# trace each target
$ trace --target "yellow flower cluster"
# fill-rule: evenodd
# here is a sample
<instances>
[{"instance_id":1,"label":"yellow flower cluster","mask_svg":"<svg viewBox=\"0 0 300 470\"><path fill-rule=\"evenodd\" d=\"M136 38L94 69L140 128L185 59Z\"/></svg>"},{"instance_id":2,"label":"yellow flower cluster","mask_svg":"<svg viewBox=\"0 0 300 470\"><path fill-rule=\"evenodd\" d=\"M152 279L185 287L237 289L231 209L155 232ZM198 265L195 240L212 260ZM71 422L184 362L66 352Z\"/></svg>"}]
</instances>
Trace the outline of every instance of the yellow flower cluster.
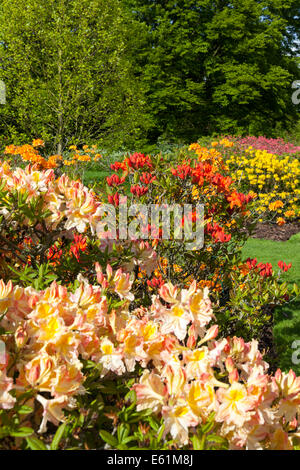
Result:
<instances>
[{"instance_id":1,"label":"yellow flower cluster","mask_svg":"<svg viewBox=\"0 0 300 470\"><path fill-rule=\"evenodd\" d=\"M290 156L281 157L275 154L268 153L266 150L255 150L249 147L243 155L238 154L232 155L228 158L227 163L233 173L233 177L243 185L258 193L258 202L257 209L258 213L272 219L276 217L279 225L285 224L285 219L292 219L300 215L300 186L300 164L299 160Z\"/></svg>"},{"instance_id":2,"label":"yellow flower cluster","mask_svg":"<svg viewBox=\"0 0 300 470\"><path fill-rule=\"evenodd\" d=\"M215 141L211 142L211 146L213 147L222 146L226 148L229 148L234 146L234 142L230 141L228 138L224 138L219 141Z\"/></svg>"}]
</instances>

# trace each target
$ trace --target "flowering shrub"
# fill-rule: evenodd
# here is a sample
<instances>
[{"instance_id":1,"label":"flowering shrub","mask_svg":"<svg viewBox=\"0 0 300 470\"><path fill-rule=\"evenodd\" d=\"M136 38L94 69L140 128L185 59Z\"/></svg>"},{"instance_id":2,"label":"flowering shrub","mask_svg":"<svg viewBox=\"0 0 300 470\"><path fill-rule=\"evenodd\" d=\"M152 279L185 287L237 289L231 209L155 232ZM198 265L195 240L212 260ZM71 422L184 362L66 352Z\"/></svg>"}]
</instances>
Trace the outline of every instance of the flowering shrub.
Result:
<instances>
[{"instance_id":1,"label":"flowering shrub","mask_svg":"<svg viewBox=\"0 0 300 470\"><path fill-rule=\"evenodd\" d=\"M277 273L271 265L242 259L240 250L253 220L254 193L242 193L216 143L208 148L195 144L166 160L161 154L153 157L136 152L111 165L112 174L106 178L107 193L98 193L64 175L55 175L54 168L41 169L41 161L15 170L5 161L0 164L0 270L0 337L6 353L0 357L0 445L4 448L57 448L60 441L63 448L178 449L289 449L298 444L298 406L300 402L300 379L292 372L268 373L268 366L258 348L258 340L271 315L269 308L292 299L299 292L280 282L280 273L292 267L280 260ZM125 240L109 229L110 238L103 238L103 203L108 202L114 206L118 217L126 195L131 203L204 204L204 247L190 251L171 234L170 239L163 239L161 223L153 227L152 238L146 241L143 237ZM187 218L195 228L197 214L192 210L180 220L183 226ZM231 140L223 139L220 146L232 152ZM50 445L48 435L55 437ZM135 214L128 220L135 222Z\"/></svg>"},{"instance_id":2,"label":"flowering shrub","mask_svg":"<svg viewBox=\"0 0 300 470\"><path fill-rule=\"evenodd\" d=\"M122 171L120 176L116 173L107 178L108 195L106 199L117 207L122 200L121 189L128 187L132 202L158 202L163 194L166 202L194 203L202 202L205 207L204 247L195 251L186 250L184 243L173 238L169 240L161 239L161 227L156 226L157 237L151 241L137 240L119 240L117 232L115 240L103 239L99 223L103 217L102 204L106 194L100 196L77 181L73 181L64 175L56 178L53 169L40 171L30 166L13 170L5 161L0 168L2 183L0 190L0 203L1 221L0 246L2 277L7 280L12 279L25 287L34 284L36 288L44 288L54 279L60 279L65 283L74 281L81 271L88 277L92 276L91 266L97 261L104 267L108 262L114 267L121 267L134 270L137 280L135 287L143 298L145 307L151 303L148 286L155 292L167 279L186 288L195 278L200 288L209 287L218 306L223 309L228 303L233 281L232 272L239 256L239 250L247 236L245 229L251 217L248 207L252 204L252 194L245 195L236 190L234 181L228 174L228 168L218 151L201 147L194 143L190 148L189 161L186 157L181 163L172 161L167 165L160 156L153 158L140 154L132 154L123 161L112 164L112 171ZM275 294L268 298L273 305L282 302L281 290L277 288L277 281L273 279L273 288L269 291ZM253 329L253 316L245 316L243 321ZM258 338L261 322L255 319L256 329L251 331ZM226 327L233 322L221 322L224 334L229 332ZM188 216L194 225L196 216L191 212Z\"/></svg>"},{"instance_id":3,"label":"flowering shrub","mask_svg":"<svg viewBox=\"0 0 300 470\"><path fill-rule=\"evenodd\" d=\"M132 278L121 270L114 272L109 265L105 273L96 265L98 285L91 285L81 276L73 293L55 283L43 291L0 282L1 312L1 338L6 344L5 358L1 366L0 418L2 423L1 437L25 436L30 447L34 445L34 433L44 434L50 424L56 426L65 421L65 445L73 445L72 426L76 424L77 434L83 431L87 421L96 436L95 429L101 433L93 440L98 449L106 442L114 448L144 448L156 432L156 448L216 448L245 449L291 449L298 438L297 412L300 398L300 379L291 371L285 375L279 369L273 377L267 374L268 365L263 359L254 340L248 343L237 337L215 340L218 333L207 288L200 290L194 281L188 290L181 290L170 283L165 284L153 298L150 308L129 309L134 297L131 291ZM112 403L110 388L112 379L123 383L124 392L120 403ZM22 402L22 417L17 427L9 421L20 408ZM131 403L125 414L124 401ZM132 372L134 379L127 380ZM126 433L120 433L120 426Z\"/></svg>"},{"instance_id":4,"label":"flowering shrub","mask_svg":"<svg viewBox=\"0 0 300 470\"><path fill-rule=\"evenodd\" d=\"M252 149L264 150L272 154L281 155L286 154L291 155L300 152L300 146L296 146L292 143L286 142L281 138L274 139L270 138L267 138L263 136L256 137L252 136L248 136L243 138L237 139L237 143L245 150L250 147L254 148Z\"/></svg>"},{"instance_id":5,"label":"flowering shrub","mask_svg":"<svg viewBox=\"0 0 300 470\"><path fill-rule=\"evenodd\" d=\"M210 142L209 146L221 153L231 175L240 191L253 193L255 201L255 212L261 222L266 221L275 222L279 225L283 225L288 221L292 221L298 218L300 209L299 203L300 183L299 177L300 171L300 160L295 154L299 153L300 148L284 142L280 139L250 138L239 139L233 136Z\"/></svg>"},{"instance_id":6,"label":"flowering shrub","mask_svg":"<svg viewBox=\"0 0 300 470\"><path fill-rule=\"evenodd\" d=\"M203 204L205 208L204 219L204 247L200 250L189 252L182 241L177 241L173 235L169 241L162 238L161 225L156 226L158 243L157 250L162 259L167 259L168 267L158 267L157 277L168 278L183 286L187 283L192 273L194 278L198 281L214 279L217 272L226 286L228 259L246 239L245 228L250 222L252 194L244 194L237 191L234 180L230 177L228 169L223 160L220 152L201 147L197 144L192 144L188 153L175 155L173 160L167 163L161 155L152 158L141 154L133 154L127 157L121 162L116 162L110 166L113 173L107 180L108 201L119 207L122 190L125 195L127 186L131 195L130 203L153 204L161 203L172 204ZM195 230L196 216L195 212L191 211L188 217Z\"/></svg>"},{"instance_id":7,"label":"flowering shrub","mask_svg":"<svg viewBox=\"0 0 300 470\"><path fill-rule=\"evenodd\" d=\"M90 149L88 145L83 145L82 149L78 149L76 145L71 145L68 150L61 155L54 155L46 156L45 143L40 139L34 139L31 145L27 144L18 146L14 145L10 145L5 148L4 153L5 158L9 157L9 161L13 169L29 163L34 166L35 169L40 170L53 169L57 177L65 173L72 179L79 179L83 180L86 170L93 171L105 166L105 159L97 150L97 145L92 145Z\"/></svg>"},{"instance_id":8,"label":"flowering shrub","mask_svg":"<svg viewBox=\"0 0 300 470\"><path fill-rule=\"evenodd\" d=\"M199 288L209 287L216 307L216 313L222 334L238 334L248 338L261 339L265 332L264 325L272 325L272 314L274 307L293 300L297 291L281 283L280 276L274 275L263 279L254 269L245 282L237 277L236 267L244 264L240 249L248 236L246 228L250 232L255 225L256 209L255 192L243 193L238 189L239 182L230 176L229 167L218 146L232 152L233 144L228 138L212 144L212 148L203 147L198 144L192 144L188 151L183 151L167 161L160 155L152 157L137 153L128 156L121 162L116 162L111 165L112 175L107 178L108 201L118 207L126 190L131 193L131 203L154 204L158 202L203 204L205 209L204 216L204 247L193 252L185 248L185 244L174 239L167 240L162 237L161 226L157 226L157 267L149 277L140 269L138 276L139 289L147 291L148 286L153 293L169 280L182 287L188 287L194 278ZM195 213L190 213L188 219L195 223ZM245 284L246 288L240 289Z\"/></svg>"},{"instance_id":9,"label":"flowering shrub","mask_svg":"<svg viewBox=\"0 0 300 470\"><path fill-rule=\"evenodd\" d=\"M39 139L34 139L31 145L27 144L18 146L12 145L6 147L4 153L6 155L10 155L13 160L13 166L19 166L20 162L28 162L35 165L36 169L51 169L56 168L58 164L62 159L62 155L52 155L47 158L49 159L44 158L40 153L39 147L41 149L44 145L43 141Z\"/></svg>"},{"instance_id":10,"label":"flowering shrub","mask_svg":"<svg viewBox=\"0 0 300 470\"><path fill-rule=\"evenodd\" d=\"M281 157L277 155L269 153L265 150L254 150L248 147L243 155L237 154L232 154L226 162L232 170L234 177L240 181L242 188L251 188L257 195L257 210L262 220L276 221L280 225L284 224L286 220L292 220L298 217L300 213L300 189L299 185L300 181L300 161L289 156Z\"/></svg>"},{"instance_id":11,"label":"flowering shrub","mask_svg":"<svg viewBox=\"0 0 300 470\"><path fill-rule=\"evenodd\" d=\"M101 246L103 240L97 236L97 223L102 220L101 209L101 203L97 195L77 181L73 181L64 175L56 179L53 170L39 171L28 165L25 169L18 168L13 171L5 161L0 167L1 186L0 191L0 211L1 217L0 250L2 262L2 271L9 277L8 265L14 268L29 266L35 268L48 261L52 264L59 265L64 280L74 280L78 272L90 267L92 261L101 260L106 264L107 256ZM144 250L151 259L150 247L143 242L141 246L138 241L130 242L118 245L118 250L111 248L110 261L121 265L123 263L141 264L135 255L139 254L142 259ZM63 266L64 255L68 258ZM74 258L82 263L74 263ZM147 259L147 272L150 265ZM77 235L86 233L80 237Z\"/></svg>"},{"instance_id":12,"label":"flowering shrub","mask_svg":"<svg viewBox=\"0 0 300 470\"><path fill-rule=\"evenodd\" d=\"M299 294L298 288L296 284L292 287L285 282L281 281L282 273L287 271L292 267L291 263L287 264L280 260L278 263L278 268L273 267L271 263L258 263L256 259L252 259L248 258L234 266L231 271L232 286L228 300L225 305L220 307L217 311L216 315L218 320L219 326L224 328L230 334L241 335L245 339L257 338L263 340L267 355L270 351L270 345L265 345L264 335L273 325L273 315L274 307L294 301Z\"/></svg>"}]
</instances>

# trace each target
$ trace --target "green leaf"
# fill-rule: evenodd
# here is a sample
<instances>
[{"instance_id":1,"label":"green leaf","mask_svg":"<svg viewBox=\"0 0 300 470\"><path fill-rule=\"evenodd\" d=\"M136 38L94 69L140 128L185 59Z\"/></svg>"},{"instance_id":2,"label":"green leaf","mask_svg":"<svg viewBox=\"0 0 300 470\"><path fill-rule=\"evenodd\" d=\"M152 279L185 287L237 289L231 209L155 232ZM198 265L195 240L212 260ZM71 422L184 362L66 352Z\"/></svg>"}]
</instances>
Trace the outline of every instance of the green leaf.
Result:
<instances>
[{"instance_id":1,"label":"green leaf","mask_svg":"<svg viewBox=\"0 0 300 470\"><path fill-rule=\"evenodd\" d=\"M227 443L226 439L223 438L223 437L213 434L206 436L206 440L209 442L213 442L222 444L226 444Z\"/></svg>"},{"instance_id":2,"label":"green leaf","mask_svg":"<svg viewBox=\"0 0 300 470\"><path fill-rule=\"evenodd\" d=\"M11 436L16 437L26 437L31 436L34 432L34 430L28 427L21 427L16 430L17 431L12 431L10 434Z\"/></svg>"},{"instance_id":3,"label":"green leaf","mask_svg":"<svg viewBox=\"0 0 300 470\"><path fill-rule=\"evenodd\" d=\"M202 426L201 431L205 434L209 433L213 428L214 427L214 423L213 421L209 421L204 425Z\"/></svg>"},{"instance_id":4,"label":"green leaf","mask_svg":"<svg viewBox=\"0 0 300 470\"><path fill-rule=\"evenodd\" d=\"M23 405L16 411L20 414L28 414L33 412L33 408L29 406L25 405Z\"/></svg>"},{"instance_id":5,"label":"green leaf","mask_svg":"<svg viewBox=\"0 0 300 470\"><path fill-rule=\"evenodd\" d=\"M99 434L100 434L100 436L104 442L108 443L111 447L116 448L116 447L118 444L118 443L117 439L108 432L104 430L101 430Z\"/></svg>"},{"instance_id":6,"label":"green leaf","mask_svg":"<svg viewBox=\"0 0 300 470\"><path fill-rule=\"evenodd\" d=\"M26 440L28 445L31 450L48 450L48 449L45 444L41 441L35 436L30 436L32 437L27 437Z\"/></svg>"},{"instance_id":7,"label":"green leaf","mask_svg":"<svg viewBox=\"0 0 300 470\"><path fill-rule=\"evenodd\" d=\"M59 444L63 436L67 424L66 422L62 424L61 424L57 430L50 446L50 450L57 450L59 446Z\"/></svg>"},{"instance_id":8,"label":"green leaf","mask_svg":"<svg viewBox=\"0 0 300 470\"><path fill-rule=\"evenodd\" d=\"M128 437L130 431L130 427L128 424L122 423L123 424L119 425L117 429L118 441L120 444L124 442L122 441L127 437Z\"/></svg>"},{"instance_id":9,"label":"green leaf","mask_svg":"<svg viewBox=\"0 0 300 470\"><path fill-rule=\"evenodd\" d=\"M163 434L165 429L165 425L163 424L162 424L158 432L157 436L157 440L159 443L162 439Z\"/></svg>"},{"instance_id":10,"label":"green leaf","mask_svg":"<svg viewBox=\"0 0 300 470\"><path fill-rule=\"evenodd\" d=\"M191 437L191 440L193 445L193 449L196 450L202 450L201 444L202 445L200 438L196 435L195 435Z\"/></svg>"}]
</instances>

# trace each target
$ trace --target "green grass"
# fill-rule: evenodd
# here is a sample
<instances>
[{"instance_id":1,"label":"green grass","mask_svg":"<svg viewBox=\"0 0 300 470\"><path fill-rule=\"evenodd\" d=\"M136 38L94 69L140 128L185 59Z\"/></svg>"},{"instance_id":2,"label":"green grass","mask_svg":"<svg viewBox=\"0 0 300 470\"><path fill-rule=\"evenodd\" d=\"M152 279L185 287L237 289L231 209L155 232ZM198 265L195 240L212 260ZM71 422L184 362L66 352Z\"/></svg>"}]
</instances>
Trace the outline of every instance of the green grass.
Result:
<instances>
[{"instance_id":1,"label":"green grass","mask_svg":"<svg viewBox=\"0 0 300 470\"><path fill-rule=\"evenodd\" d=\"M287 282L300 284L300 233L298 233L285 242L251 238L247 240L246 244L243 249L243 255L246 257L257 258L258 262L266 263L267 262L271 263L274 269L279 269L277 265L278 261L281 260L287 263L292 263L292 267L288 272L283 274L282 278Z\"/></svg>"},{"instance_id":2,"label":"green grass","mask_svg":"<svg viewBox=\"0 0 300 470\"><path fill-rule=\"evenodd\" d=\"M103 183L106 179L106 177L111 175L112 172L108 169L109 170L86 170L83 175L83 185L87 185L95 183Z\"/></svg>"},{"instance_id":3,"label":"green grass","mask_svg":"<svg viewBox=\"0 0 300 470\"><path fill-rule=\"evenodd\" d=\"M257 258L258 262L267 262L272 263L273 268L277 268L278 261L282 260L287 263L292 263L292 268L281 277L287 282L291 284L296 283L300 286L300 232L296 235L292 236L289 240L284 242L259 239L249 239L243 249L243 255L246 257ZM295 371L297 375L300 375L300 364L295 364L292 359L293 353L297 353L297 349L292 348L293 342L300 339L300 301L277 309L274 318L274 336L278 357L278 365L282 370L287 371L291 368ZM300 346L298 358L300 362Z\"/></svg>"}]
</instances>

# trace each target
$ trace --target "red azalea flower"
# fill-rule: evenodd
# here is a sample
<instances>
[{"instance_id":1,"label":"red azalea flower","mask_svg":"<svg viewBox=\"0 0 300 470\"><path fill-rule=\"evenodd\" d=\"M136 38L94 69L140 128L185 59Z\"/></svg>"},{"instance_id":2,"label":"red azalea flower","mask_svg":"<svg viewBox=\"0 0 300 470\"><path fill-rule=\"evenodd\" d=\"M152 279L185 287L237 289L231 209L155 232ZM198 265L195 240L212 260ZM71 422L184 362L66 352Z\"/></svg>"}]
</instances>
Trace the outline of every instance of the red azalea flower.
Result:
<instances>
[{"instance_id":1,"label":"red azalea flower","mask_svg":"<svg viewBox=\"0 0 300 470\"><path fill-rule=\"evenodd\" d=\"M261 277L268 277L272 276L273 273L272 268L272 264L268 263L258 263L257 266L258 270L259 268L259 273Z\"/></svg>"},{"instance_id":2,"label":"red azalea flower","mask_svg":"<svg viewBox=\"0 0 300 470\"><path fill-rule=\"evenodd\" d=\"M285 272L286 272L292 267L292 263L289 263L288 265L284 262L283 261L279 261L278 264L279 268Z\"/></svg>"},{"instance_id":3,"label":"red azalea flower","mask_svg":"<svg viewBox=\"0 0 300 470\"><path fill-rule=\"evenodd\" d=\"M107 177L106 179L108 186L117 186L123 184L125 180L125 177L121 177L121 179L117 174L113 174L111 177Z\"/></svg>"},{"instance_id":4,"label":"red azalea flower","mask_svg":"<svg viewBox=\"0 0 300 470\"><path fill-rule=\"evenodd\" d=\"M142 184L148 185L152 183L156 178L156 176L149 173L143 172L141 176L140 175L140 180Z\"/></svg>"},{"instance_id":5,"label":"red azalea flower","mask_svg":"<svg viewBox=\"0 0 300 470\"><path fill-rule=\"evenodd\" d=\"M116 207L119 206L119 202L120 200L119 195L120 194L116 193L113 195L108 195L108 202Z\"/></svg>"},{"instance_id":6,"label":"red azalea flower","mask_svg":"<svg viewBox=\"0 0 300 470\"><path fill-rule=\"evenodd\" d=\"M70 253L72 253L79 262L81 252L85 252L87 248L87 245L86 238L82 238L84 237L80 234L79 235L75 234L74 235L74 240L71 245L70 249Z\"/></svg>"},{"instance_id":7,"label":"red azalea flower","mask_svg":"<svg viewBox=\"0 0 300 470\"><path fill-rule=\"evenodd\" d=\"M150 157L140 153L135 153L128 156L130 157L125 158L124 162L128 165L129 168L132 168L136 170L140 168L147 167L151 169L153 168L152 163Z\"/></svg>"},{"instance_id":8,"label":"red azalea flower","mask_svg":"<svg viewBox=\"0 0 300 470\"><path fill-rule=\"evenodd\" d=\"M211 235L215 242L219 242L224 243L229 242L231 239L231 234L225 234L225 233L222 227L221 227L216 223L212 224L208 223L205 228L205 231Z\"/></svg>"},{"instance_id":9,"label":"red azalea flower","mask_svg":"<svg viewBox=\"0 0 300 470\"><path fill-rule=\"evenodd\" d=\"M250 270L256 268L257 263L257 259L256 258L252 259L251 258L247 258L246 262L248 267L249 267Z\"/></svg>"},{"instance_id":10,"label":"red azalea flower","mask_svg":"<svg viewBox=\"0 0 300 470\"><path fill-rule=\"evenodd\" d=\"M155 289L159 289L160 287L164 285L165 282L164 281L160 275L158 278L155 277L150 280L147 280L147 283L148 287Z\"/></svg>"},{"instance_id":11,"label":"red azalea flower","mask_svg":"<svg viewBox=\"0 0 300 470\"><path fill-rule=\"evenodd\" d=\"M172 168L171 171L171 172L173 175L178 177L183 180L192 174L192 170L189 164L185 164L181 165L178 165L176 169Z\"/></svg>"},{"instance_id":12,"label":"red azalea flower","mask_svg":"<svg viewBox=\"0 0 300 470\"><path fill-rule=\"evenodd\" d=\"M110 167L113 171L117 171L121 169L124 171L128 170L127 169L126 163L122 162L115 162L115 163L110 165Z\"/></svg>"},{"instance_id":13,"label":"red azalea flower","mask_svg":"<svg viewBox=\"0 0 300 470\"><path fill-rule=\"evenodd\" d=\"M47 260L54 264L54 265L59 263L59 259L61 258L62 254L62 249L59 249L56 245L52 245L54 246L50 247L47 256Z\"/></svg>"},{"instance_id":14,"label":"red azalea flower","mask_svg":"<svg viewBox=\"0 0 300 470\"><path fill-rule=\"evenodd\" d=\"M136 197L140 197L142 196L148 192L148 188L144 186L136 185L132 186L131 185L130 191L132 194L138 196Z\"/></svg>"}]
</instances>

